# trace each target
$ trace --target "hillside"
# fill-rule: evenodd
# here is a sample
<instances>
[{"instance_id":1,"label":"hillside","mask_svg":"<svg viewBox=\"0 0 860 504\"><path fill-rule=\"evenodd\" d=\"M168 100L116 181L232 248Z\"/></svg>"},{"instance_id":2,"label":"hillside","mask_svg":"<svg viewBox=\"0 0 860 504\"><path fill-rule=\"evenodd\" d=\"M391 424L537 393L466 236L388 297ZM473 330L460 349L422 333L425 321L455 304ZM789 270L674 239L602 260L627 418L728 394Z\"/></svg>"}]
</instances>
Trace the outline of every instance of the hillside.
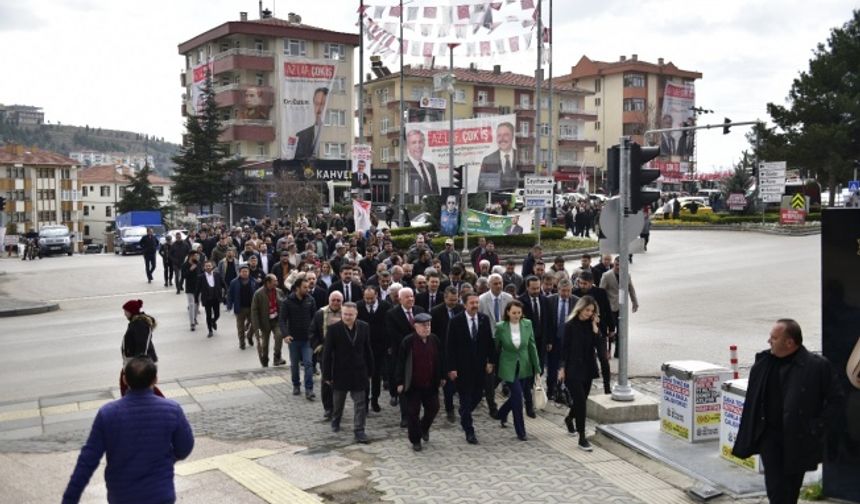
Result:
<instances>
[{"instance_id":1,"label":"hillside","mask_svg":"<svg viewBox=\"0 0 860 504\"><path fill-rule=\"evenodd\" d=\"M0 145L6 143L17 143L29 146L33 146L66 155L73 151L92 150L103 152L144 153L153 155L158 173L164 176L170 175L174 169L170 158L178 153L179 145L145 134L108 129L54 124L45 124L38 126L19 127L11 124L0 123Z\"/></svg>"}]
</instances>

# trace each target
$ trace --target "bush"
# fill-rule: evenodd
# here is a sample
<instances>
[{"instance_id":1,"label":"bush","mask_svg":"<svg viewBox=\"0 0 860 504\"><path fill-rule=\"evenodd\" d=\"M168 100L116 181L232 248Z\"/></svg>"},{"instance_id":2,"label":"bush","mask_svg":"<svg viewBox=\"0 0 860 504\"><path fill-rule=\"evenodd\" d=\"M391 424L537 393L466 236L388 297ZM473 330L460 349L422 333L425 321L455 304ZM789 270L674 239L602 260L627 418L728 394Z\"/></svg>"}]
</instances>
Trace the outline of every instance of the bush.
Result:
<instances>
[{"instance_id":1,"label":"bush","mask_svg":"<svg viewBox=\"0 0 860 504\"><path fill-rule=\"evenodd\" d=\"M431 226L418 226L414 227L401 227L390 229L391 236L394 237L404 236L408 236L412 237L413 241L417 233L422 232L426 232L431 230Z\"/></svg>"},{"instance_id":2,"label":"bush","mask_svg":"<svg viewBox=\"0 0 860 504\"><path fill-rule=\"evenodd\" d=\"M487 239L492 241L498 246L530 247L537 242L537 238L535 234L486 236ZM415 236L418 231L425 231L429 229L427 226L420 228L399 228L397 234L392 229L392 242L395 248L404 250L410 247L415 241ZM559 240L564 238L566 234L566 229L559 227L541 228L541 240ZM429 240L434 250L439 251L444 250L444 241L450 237L444 236L437 236ZM455 248L458 250L462 249L463 243L463 236L454 236ZM469 244L475 244L479 235L469 234Z\"/></svg>"}]
</instances>

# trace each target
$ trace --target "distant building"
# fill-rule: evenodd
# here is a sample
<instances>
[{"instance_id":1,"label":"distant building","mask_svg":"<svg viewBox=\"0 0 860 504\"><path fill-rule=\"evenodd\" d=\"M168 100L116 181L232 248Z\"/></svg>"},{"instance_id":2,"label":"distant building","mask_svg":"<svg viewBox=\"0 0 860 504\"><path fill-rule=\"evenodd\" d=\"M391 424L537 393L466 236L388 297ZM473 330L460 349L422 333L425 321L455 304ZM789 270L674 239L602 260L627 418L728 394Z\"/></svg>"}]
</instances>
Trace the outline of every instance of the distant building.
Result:
<instances>
[{"instance_id":1,"label":"distant building","mask_svg":"<svg viewBox=\"0 0 860 504\"><path fill-rule=\"evenodd\" d=\"M126 165L141 169L147 164L153 169L155 169L155 159L153 155L138 153L102 152L90 150L70 152L69 156L83 166L112 165Z\"/></svg>"},{"instance_id":2,"label":"distant building","mask_svg":"<svg viewBox=\"0 0 860 504\"><path fill-rule=\"evenodd\" d=\"M17 126L37 126L44 123L44 113L41 107L22 105L0 105L0 122L8 123Z\"/></svg>"},{"instance_id":3,"label":"distant building","mask_svg":"<svg viewBox=\"0 0 860 504\"><path fill-rule=\"evenodd\" d=\"M605 170L606 149L618 143L620 136L629 135L635 141L644 145L644 131L658 128L660 115L663 107L663 94L667 81L685 84L694 84L696 80L702 78L702 73L681 69L659 57L656 64L639 60L636 53L629 58L623 55L616 61L609 62L597 61L584 56L572 67L570 74L555 78L554 82L569 84L593 91L593 95L587 99L586 107L596 111L597 120L587 125L584 134L596 140L597 146L586 158L586 164L600 167L600 171Z\"/></svg>"},{"instance_id":4,"label":"distant building","mask_svg":"<svg viewBox=\"0 0 860 504\"><path fill-rule=\"evenodd\" d=\"M199 69L209 61L218 105L224 129L220 139L229 146L231 154L244 157L251 162L270 161L279 157L284 133L282 129L285 100L297 100L295 96L285 96L284 84L287 63L300 63L312 60L331 60L338 63L326 104L326 127L322 129L318 143L320 159L339 159L348 157L354 136L352 114L355 109L353 101L354 50L359 44L359 34L337 32L302 24L299 16L292 14L285 20L272 17L268 11L262 11L259 19L249 19L246 12L240 13L240 20L226 22L197 35L178 46L178 53L185 57L185 68L180 75L180 81L185 90L181 111L183 117L194 111L194 69ZM311 96L300 98L310 100Z\"/></svg>"},{"instance_id":5,"label":"distant building","mask_svg":"<svg viewBox=\"0 0 860 504\"><path fill-rule=\"evenodd\" d=\"M5 221L14 223L19 234L34 230L38 231L42 226L64 224L80 239L82 213L79 188L79 169L76 161L59 154L20 145L11 144L0 147L0 193L6 198L5 213Z\"/></svg>"},{"instance_id":6,"label":"distant building","mask_svg":"<svg viewBox=\"0 0 860 504\"><path fill-rule=\"evenodd\" d=\"M81 190L83 221L83 235L85 239L92 239L93 243L105 243L105 233L111 230L117 213L116 205L122 198L129 183L128 177L134 176L136 168L126 165L100 165L81 169L79 175ZM172 201L171 189L172 181L152 174L148 178L158 197L159 203L163 206L168 204Z\"/></svg>"}]
</instances>

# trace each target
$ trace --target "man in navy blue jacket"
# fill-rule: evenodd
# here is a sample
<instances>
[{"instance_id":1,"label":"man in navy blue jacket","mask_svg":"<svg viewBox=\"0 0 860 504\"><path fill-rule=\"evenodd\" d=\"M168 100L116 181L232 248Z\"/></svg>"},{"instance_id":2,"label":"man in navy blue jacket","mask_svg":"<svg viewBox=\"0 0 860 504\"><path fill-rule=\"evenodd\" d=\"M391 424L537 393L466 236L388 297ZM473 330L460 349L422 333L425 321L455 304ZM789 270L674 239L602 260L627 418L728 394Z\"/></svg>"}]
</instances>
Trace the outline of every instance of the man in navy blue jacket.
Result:
<instances>
[{"instance_id":1,"label":"man in navy blue jacket","mask_svg":"<svg viewBox=\"0 0 860 504\"><path fill-rule=\"evenodd\" d=\"M108 463L105 472L108 503L174 502L176 498L173 479L175 461L184 459L191 453L194 443L193 433L182 409L176 402L156 396L152 390L157 381L157 367L149 357L136 357L129 361L125 368L124 378L130 389L125 397L102 406L96 416L88 439L81 451L74 471L63 497L63 504L77 503L104 453Z\"/></svg>"}]
</instances>

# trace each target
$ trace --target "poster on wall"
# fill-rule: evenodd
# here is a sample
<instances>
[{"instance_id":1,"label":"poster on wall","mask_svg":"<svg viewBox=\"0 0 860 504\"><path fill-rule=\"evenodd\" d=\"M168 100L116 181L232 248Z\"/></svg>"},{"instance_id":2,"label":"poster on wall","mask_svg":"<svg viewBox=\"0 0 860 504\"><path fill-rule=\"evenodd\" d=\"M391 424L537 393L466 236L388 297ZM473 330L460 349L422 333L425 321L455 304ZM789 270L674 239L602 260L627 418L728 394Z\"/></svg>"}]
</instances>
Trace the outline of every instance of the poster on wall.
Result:
<instances>
[{"instance_id":1,"label":"poster on wall","mask_svg":"<svg viewBox=\"0 0 860 504\"><path fill-rule=\"evenodd\" d=\"M695 121L694 113L692 109L695 105L695 87L691 84L683 84L671 82L667 82L664 90L663 103L660 120L659 129L674 128L693 125ZM694 131L673 131L662 133L660 141L660 156L688 161L694 152Z\"/></svg>"},{"instance_id":2,"label":"poster on wall","mask_svg":"<svg viewBox=\"0 0 860 504\"><path fill-rule=\"evenodd\" d=\"M371 145L367 144L354 144L351 150L351 174L352 182L351 187L355 189L360 189L364 191L370 190L370 184L372 176L371 168L372 158L372 152Z\"/></svg>"},{"instance_id":3,"label":"poster on wall","mask_svg":"<svg viewBox=\"0 0 860 504\"><path fill-rule=\"evenodd\" d=\"M320 137L324 127L324 117L330 90L336 73L336 64L331 60L291 59L284 62L282 78L282 88L283 100L281 114L281 159L314 159L319 157Z\"/></svg>"},{"instance_id":4,"label":"poster on wall","mask_svg":"<svg viewBox=\"0 0 860 504\"><path fill-rule=\"evenodd\" d=\"M532 227L534 220L534 210L517 213L510 213L507 215L502 215L490 214L469 209L464 214L461 224L461 228L466 228L469 233L491 236L510 235L527 234L532 232Z\"/></svg>"},{"instance_id":5,"label":"poster on wall","mask_svg":"<svg viewBox=\"0 0 860 504\"><path fill-rule=\"evenodd\" d=\"M515 115L500 115L481 118L454 120L454 161L456 166L465 165L467 174L468 192L511 190L516 188L518 182L517 161L517 151L515 141ZM407 173L407 192L413 194L442 194L442 189L450 186L449 146L449 123L445 121L430 122L412 122L406 124L406 158L404 162Z\"/></svg>"}]
</instances>

